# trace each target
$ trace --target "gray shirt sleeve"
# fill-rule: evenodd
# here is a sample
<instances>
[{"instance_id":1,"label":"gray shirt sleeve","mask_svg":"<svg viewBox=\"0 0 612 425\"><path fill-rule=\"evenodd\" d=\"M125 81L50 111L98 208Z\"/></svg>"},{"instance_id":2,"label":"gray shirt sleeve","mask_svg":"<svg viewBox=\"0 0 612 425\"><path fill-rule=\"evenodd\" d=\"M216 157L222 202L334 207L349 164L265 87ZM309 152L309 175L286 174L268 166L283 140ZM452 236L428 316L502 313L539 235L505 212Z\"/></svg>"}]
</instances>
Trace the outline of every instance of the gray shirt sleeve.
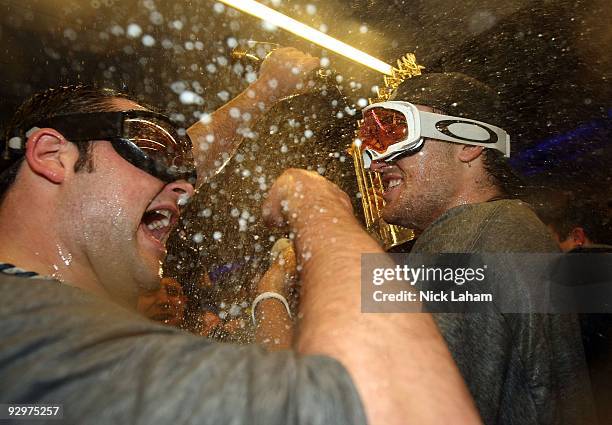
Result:
<instances>
[{"instance_id":1,"label":"gray shirt sleeve","mask_svg":"<svg viewBox=\"0 0 612 425\"><path fill-rule=\"evenodd\" d=\"M77 289L60 287L55 283L25 281L17 286L0 281L0 311L2 347L0 351L0 401L16 403L58 402L63 404L66 423L195 424L364 424L366 420L360 399L349 375L339 362L324 356L302 356L292 352L268 353L258 347L214 343L206 339L153 323L115 305L95 299Z\"/></svg>"}]
</instances>

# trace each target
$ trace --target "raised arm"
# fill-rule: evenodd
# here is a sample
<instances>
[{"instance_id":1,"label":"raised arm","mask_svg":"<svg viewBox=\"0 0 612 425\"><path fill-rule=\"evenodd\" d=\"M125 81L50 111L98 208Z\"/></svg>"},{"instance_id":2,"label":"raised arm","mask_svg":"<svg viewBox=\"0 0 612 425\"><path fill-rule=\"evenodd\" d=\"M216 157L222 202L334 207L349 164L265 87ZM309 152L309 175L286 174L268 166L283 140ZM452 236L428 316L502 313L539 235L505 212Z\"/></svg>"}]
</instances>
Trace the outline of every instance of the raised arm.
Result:
<instances>
[{"instance_id":1,"label":"raised arm","mask_svg":"<svg viewBox=\"0 0 612 425\"><path fill-rule=\"evenodd\" d=\"M193 150L198 172L198 186L216 172L236 150L244 136L253 128L256 120L270 109L275 102L288 96L305 92L308 88L307 75L319 65L319 59L305 54L293 48L281 48L272 52L263 62L259 71L259 78L251 84L240 94L210 115L207 119L196 122L187 131L193 143Z\"/></svg>"},{"instance_id":2,"label":"raised arm","mask_svg":"<svg viewBox=\"0 0 612 425\"><path fill-rule=\"evenodd\" d=\"M360 393L370 424L479 424L480 420L472 399L443 339L430 314L365 314L360 312L360 269L361 253L382 253L381 248L362 228L354 217L348 196L333 184L317 174L301 170L287 170L274 184L263 210L269 222L280 226L287 222L296 235L296 245L298 260L302 267L300 274L302 289L298 329L297 350L305 354L323 354L331 356L342 362L351 375Z\"/></svg>"}]
</instances>

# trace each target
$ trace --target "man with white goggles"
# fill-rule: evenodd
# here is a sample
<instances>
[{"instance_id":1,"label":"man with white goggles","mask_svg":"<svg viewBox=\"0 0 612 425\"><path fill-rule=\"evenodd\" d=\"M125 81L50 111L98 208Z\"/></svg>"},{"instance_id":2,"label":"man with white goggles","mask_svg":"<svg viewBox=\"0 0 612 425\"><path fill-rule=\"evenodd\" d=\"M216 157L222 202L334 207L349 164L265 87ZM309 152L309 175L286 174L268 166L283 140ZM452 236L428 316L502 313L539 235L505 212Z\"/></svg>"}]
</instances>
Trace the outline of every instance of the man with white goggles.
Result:
<instances>
[{"instance_id":1,"label":"man with white goggles","mask_svg":"<svg viewBox=\"0 0 612 425\"><path fill-rule=\"evenodd\" d=\"M367 170L374 161L382 160L389 162L396 160L399 156L414 154L420 150L426 138L440 140L453 143L482 146L498 150L506 157L510 157L510 136L506 131L490 124L465 118L457 117L422 111L409 102L399 101L387 101L370 105L363 109L363 120L359 128L358 135L361 144L364 166Z\"/></svg>"}]
</instances>

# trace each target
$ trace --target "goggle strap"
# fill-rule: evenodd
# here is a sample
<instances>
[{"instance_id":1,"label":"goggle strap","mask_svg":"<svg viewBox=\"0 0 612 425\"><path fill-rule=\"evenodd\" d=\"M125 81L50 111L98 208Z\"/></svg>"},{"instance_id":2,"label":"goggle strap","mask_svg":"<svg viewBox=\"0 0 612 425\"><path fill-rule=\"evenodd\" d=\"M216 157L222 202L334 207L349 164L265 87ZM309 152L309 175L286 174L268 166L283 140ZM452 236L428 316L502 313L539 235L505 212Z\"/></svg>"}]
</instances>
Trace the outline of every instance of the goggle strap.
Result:
<instances>
[{"instance_id":1,"label":"goggle strap","mask_svg":"<svg viewBox=\"0 0 612 425\"><path fill-rule=\"evenodd\" d=\"M419 115L421 137L441 140L455 143L487 147L496 149L502 152L506 158L510 156L510 138L508 134L500 128L487 123L465 118L444 115L422 111L418 111ZM477 141L482 139L483 130L489 132L492 139L497 139L494 143L485 141ZM441 129L447 129L447 133L442 132ZM452 130L447 127L453 125Z\"/></svg>"}]
</instances>

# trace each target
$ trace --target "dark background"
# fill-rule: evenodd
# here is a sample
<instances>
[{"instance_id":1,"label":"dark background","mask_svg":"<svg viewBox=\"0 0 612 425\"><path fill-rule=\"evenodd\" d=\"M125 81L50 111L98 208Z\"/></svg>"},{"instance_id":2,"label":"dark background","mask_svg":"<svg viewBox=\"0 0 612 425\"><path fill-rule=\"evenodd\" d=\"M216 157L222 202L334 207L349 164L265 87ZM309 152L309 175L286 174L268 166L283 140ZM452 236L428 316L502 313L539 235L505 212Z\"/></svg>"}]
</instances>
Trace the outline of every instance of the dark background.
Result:
<instances>
[{"instance_id":1,"label":"dark background","mask_svg":"<svg viewBox=\"0 0 612 425\"><path fill-rule=\"evenodd\" d=\"M610 81L612 66L609 52L610 48L612 14L609 1L523 0L409 0L302 1L286 0L266 3L316 28L326 24L327 32L390 63L409 51L430 71L460 71L475 76L500 91L509 108L510 133L514 142L512 164L535 185L546 185L606 201L610 199L611 119L612 113ZM229 59L234 40L240 44L249 39L296 46L314 55L329 57L331 64L343 77L344 91L352 102L372 96L371 86L381 83L381 75L301 40L281 30L266 30L259 21L208 0L180 1L52 0L0 0L0 44L2 48L0 71L0 126L4 126L17 105L34 91L62 84L79 82L110 86L139 95L144 101L172 112L179 123L187 126L204 113L209 113L246 87L246 70ZM180 95L185 89L197 94L196 103L182 103ZM137 24L141 30L127 34L130 24Z\"/></svg>"}]
</instances>

